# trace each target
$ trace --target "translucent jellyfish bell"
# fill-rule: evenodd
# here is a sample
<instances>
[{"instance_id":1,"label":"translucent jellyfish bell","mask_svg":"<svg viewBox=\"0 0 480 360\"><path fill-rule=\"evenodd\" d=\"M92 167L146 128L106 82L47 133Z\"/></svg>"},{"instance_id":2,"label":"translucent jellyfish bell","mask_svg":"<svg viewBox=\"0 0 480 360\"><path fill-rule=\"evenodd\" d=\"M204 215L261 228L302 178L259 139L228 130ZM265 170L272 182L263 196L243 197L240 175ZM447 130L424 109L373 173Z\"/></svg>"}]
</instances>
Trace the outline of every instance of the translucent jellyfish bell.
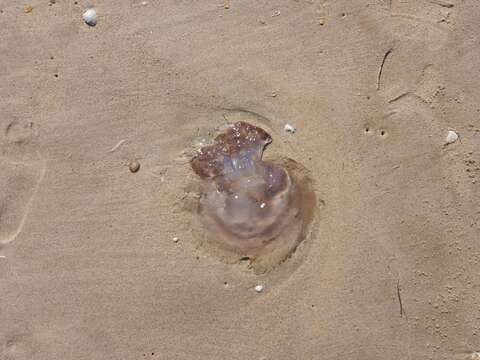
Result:
<instances>
[{"instance_id":1,"label":"translucent jellyfish bell","mask_svg":"<svg viewBox=\"0 0 480 360\"><path fill-rule=\"evenodd\" d=\"M191 160L191 166L195 173L201 178L202 188L198 206L198 214L205 236L207 245L229 262L248 257L254 269L258 272L268 271L289 257L306 235L308 227L312 219L315 206L315 197L311 184L301 166L292 160L285 160L278 162L266 162L262 160L264 148L273 140L265 130L245 122L237 122L223 133L217 136L213 145L204 146Z\"/></svg>"}]
</instances>

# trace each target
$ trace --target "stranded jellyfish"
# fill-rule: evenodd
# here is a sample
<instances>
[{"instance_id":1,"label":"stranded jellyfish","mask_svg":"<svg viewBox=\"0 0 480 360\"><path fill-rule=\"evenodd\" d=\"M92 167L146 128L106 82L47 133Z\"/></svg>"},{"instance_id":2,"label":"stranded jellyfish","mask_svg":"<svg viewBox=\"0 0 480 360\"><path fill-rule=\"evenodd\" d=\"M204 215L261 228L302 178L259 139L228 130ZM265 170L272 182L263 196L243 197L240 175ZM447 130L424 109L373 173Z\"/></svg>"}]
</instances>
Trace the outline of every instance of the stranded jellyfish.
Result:
<instances>
[{"instance_id":1,"label":"stranded jellyfish","mask_svg":"<svg viewBox=\"0 0 480 360\"><path fill-rule=\"evenodd\" d=\"M191 167L201 180L201 192L196 209L203 233L203 243L228 262L236 262L247 258L257 273L266 272L285 260L293 253L298 245L306 236L313 217L315 205L315 196L310 182L303 167L294 161L289 159L266 161L262 160L264 147L272 141L271 136L263 129L245 122L237 122L215 138L214 144L202 147L190 161Z\"/></svg>"}]
</instances>

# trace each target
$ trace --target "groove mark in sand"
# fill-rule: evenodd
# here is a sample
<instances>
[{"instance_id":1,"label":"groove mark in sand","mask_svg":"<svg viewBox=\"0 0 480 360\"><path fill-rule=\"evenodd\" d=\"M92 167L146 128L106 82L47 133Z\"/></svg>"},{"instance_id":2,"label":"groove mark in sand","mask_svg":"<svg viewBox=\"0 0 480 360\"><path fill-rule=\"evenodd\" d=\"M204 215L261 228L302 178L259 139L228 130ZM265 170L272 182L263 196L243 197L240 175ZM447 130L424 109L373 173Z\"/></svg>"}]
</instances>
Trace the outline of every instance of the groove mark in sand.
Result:
<instances>
[{"instance_id":1,"label":"groove mark in sand","mask_svg":"<svg viewBox=\"0 0 480 360\"><path fill-rule=\"evenodd\" d=\"M386 51L383 57L379 70L377 78L377 90L380 90L381 83L381 79L384 66L387 59L390 54L392 53L393 49L394 48L390 48L390 49Z\"/></svg>"}]
</instances>

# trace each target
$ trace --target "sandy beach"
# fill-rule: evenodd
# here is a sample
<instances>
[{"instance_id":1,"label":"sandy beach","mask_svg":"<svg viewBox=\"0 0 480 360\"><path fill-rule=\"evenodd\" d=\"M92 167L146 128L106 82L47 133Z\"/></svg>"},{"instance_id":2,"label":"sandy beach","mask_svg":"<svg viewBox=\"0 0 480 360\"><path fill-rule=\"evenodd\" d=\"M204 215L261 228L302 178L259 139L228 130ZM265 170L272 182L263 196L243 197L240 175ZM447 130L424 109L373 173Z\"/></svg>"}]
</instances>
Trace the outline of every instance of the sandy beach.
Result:
<instances>
[{"instance_id":1,"label":"sandy beach","mask_svg":"<svg viewBox=\"0 0 480 360\"><path fill-rule=\"evenodd\" d=\"M0 0L0 360L58 359L319 360L333 359L480 360L480 4L478 0L229 0L78 0ZM248 259L229 261L201 242L204 235L193 206L203 194L190 162L200 144L208 143L227 126L242 120L266 130L273 140L265 149L264 159L289 158L306 170L314 193L314 212L304 239L283 258L262 271L254 271ZM90 26L81 18L88 8L96 9L96 26ZM295 131L284 131L288 123Z\"/></svg>"}]
</instances>

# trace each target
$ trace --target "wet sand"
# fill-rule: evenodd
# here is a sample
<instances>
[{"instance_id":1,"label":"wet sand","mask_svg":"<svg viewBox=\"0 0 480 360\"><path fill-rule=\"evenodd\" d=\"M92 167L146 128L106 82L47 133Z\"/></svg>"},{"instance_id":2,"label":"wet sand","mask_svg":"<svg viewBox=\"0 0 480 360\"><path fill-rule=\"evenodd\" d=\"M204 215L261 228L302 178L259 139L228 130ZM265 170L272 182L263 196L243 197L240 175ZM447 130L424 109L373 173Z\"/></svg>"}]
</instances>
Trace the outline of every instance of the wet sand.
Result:
<instances>
[{"instance_id":1,"label":"wet sand","mask_svg":"<svg viewBox=\"0 0 480 360\"><path fill-rule=\"evenodd\" d=\"M0 1L0 169L0 359L399 359L480 359L480 71L480 3L474 0L228 1L96 1L97 25L90 28L81 18L89 2L34 0L25 3ZM291 158L309 170L318 203L312 231L289 259L267 274L256 275L245 262L229 264L199 246L189 205L198 196L190 163L193 145L229 122L250 121L266 124L273 139L264 156ZM448 130L456 131L460 139L446 145ZM294 134L285 132L285 123L297 128ZM141 164L137 172L131 171L134 160Z\"/></svg>"}]
</instances>

